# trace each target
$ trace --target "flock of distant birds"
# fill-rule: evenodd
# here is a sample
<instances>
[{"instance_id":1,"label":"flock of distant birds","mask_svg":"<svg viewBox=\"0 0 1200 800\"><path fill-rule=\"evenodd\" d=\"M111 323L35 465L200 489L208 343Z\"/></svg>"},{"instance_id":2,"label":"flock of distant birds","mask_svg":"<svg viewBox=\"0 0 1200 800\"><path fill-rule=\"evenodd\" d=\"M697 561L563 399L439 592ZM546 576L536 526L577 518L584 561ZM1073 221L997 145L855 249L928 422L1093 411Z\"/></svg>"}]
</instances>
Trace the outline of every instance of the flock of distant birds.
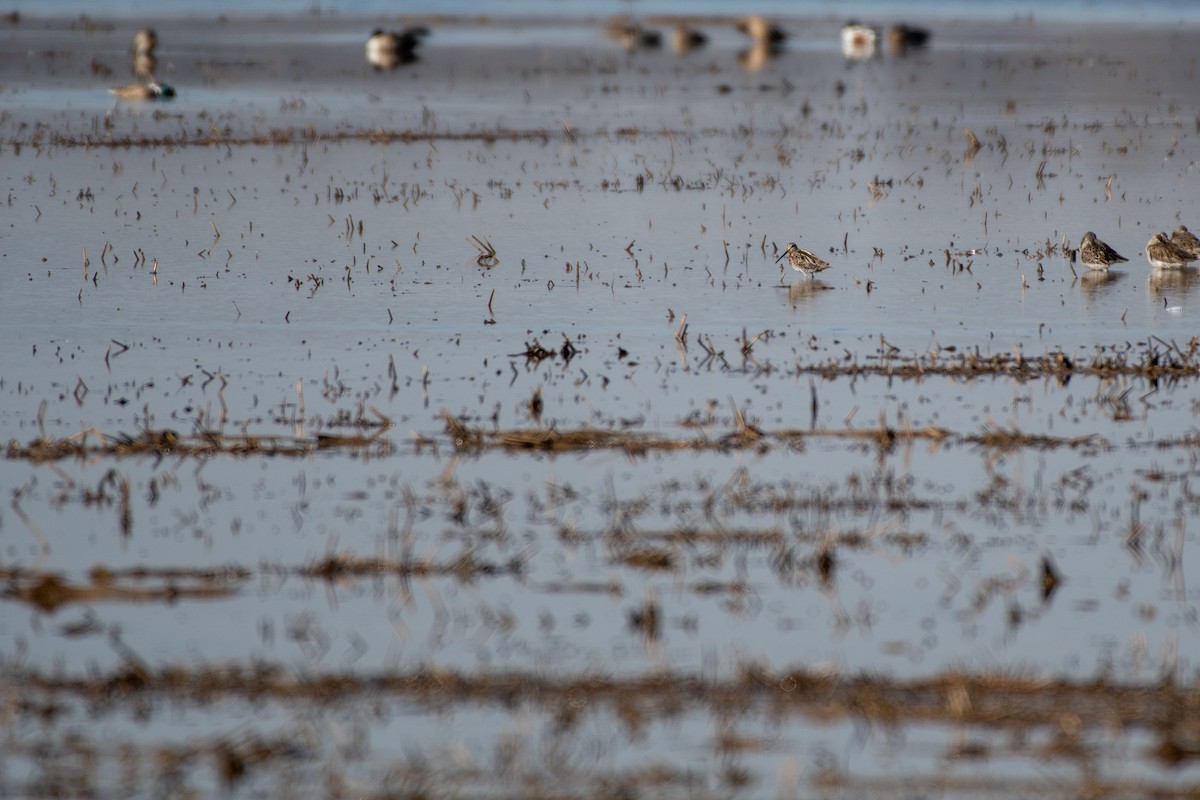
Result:
<instances>
[{"instance_id":1,"label":"flock of distant birds","mask_svg":"<svg viewBox=\"0 0 1200 800\"><path fill-rule=\"evenodd\" d=\"M873 57L878 51L880 41L885 41L890 52L901 56L911 49L924 47L930 39L930 33L926 29L902 23L894 24L884 33L877 27L851 20L843 26L840 33L842 51L846 58L859 60ZM759 15L749 15L737 22L737 29L750 39L751 47L739 53L739 63L752 70L757 70L780 52L789 35L783 28L773 21ZM664 38L660 31L644 26L627 17L613 19L603 27L605 35L621 44L627 51L661 48ZM671 30L670 43L672 50L680 56L708 44L708 36L696 28L680 23Z\"/></svg>"},{"instance_id":2,"label":"flock of distant birds","mask_svg":"<svg viewBox=\"0 0 1200 800\"><path fill-rule=\"evenodd\" d=\"M1169 238L1165 232L1156 232L1145 247L1144 251L1150 265L1156 269L1179 269L1200 258L1200 240L1184 225L1179 225ZM1083 235L1078 252L1080 262L1090 270L1103 271L1114 265L1129 261L1107 244L1096 237L1093 232L1089 231Z\"/></svg>"},{"instance_id":3,"label":"flock of distant birds","mask_svg":"<svg viewBox=\"0 0 1200 800\"><path fill-rule=\"evenodd\" d=\"M849 59L873 58L883 40L892 54L903 54L914 48L925 47L930 37L929 30L905 24L894 24L884 32L880 28L851 21L841 28L842 53ZM158 38L154 29L144 28L136 32L131 48L136 81L108 90L120 100L155 100L175 97L175 89L156 79ZM428 26L416 25L397 31L373 30L365 45L365 58L375 69L388 70L416 62L418 48L431 32ZM739 63L748 70L757 71L782 51L789 34L775 22L759 15L742 17L736 28L750 39L750 47L738 54ZM629 51L659 49L665 40L661 31L647 27L628 17L617 17L603 26L603 33ZM670 32L670 46L675 53L682 55L705 46L709 36L697 28L679 23Z\"/></svg>"},{"instance_id":4,"label":"flock of distant birds","mask_svg":"<svg viewBox=\"0 0 1200 800\"><path fill-rule=\"evenodd\" d=\"M109 90L116 98L127 100L151 100L174 97L175 89L155 79L158 38L154 30L145 28L136 32L131 48L135 73L139 81ZM424 25L409 27L397 32L375 29L365 44L366 61L378 69L391 69L416 61L416 49L430 34L430 29ZM1200 240L1182 224L1168 237L1164 231L1155 233L1144 249L1148 261L1155 269L1178 269L1200 259ZM758 15L744 17L737 25L738 30L752 40L751 49L738 56L743 65L756 68L775 55L789 35L774 22ZM628 50L660 48L663 40L661 32L643 26L626 17L611 20L604 28L604 34ZM859 59L873 57L882 38L879 28L850 21L840 29L843 54L848 58ZM1080 261L1088 270L1103 271L1128 260L1088 230L1083 236L1077 252ZM904 24L895 24L886 31L886 41L893 54L928 44L929 31ZM832 266L809 251L791 243L776 261L786 258L791 267L811 278ZM680 23L671 31L671 47L679 55L706 45L708 38L703 32Z\"/></svg>"},{"instance_id":5,"label":"flock of distant birds","mask_svg":"<svg viewBox=\"0 0 1200 800\"><path fill-rule=\"evenodd\" d=\"M1146 246L1144 251L1151 266L1158 270L1182 269L1191 262L1200 260L1200 240L1186 226L1180 224L1169 238L1165 232L1156 232ZM1116 264L1129 261L1091 231L1087 231L1082 238L1076 254L1083 266L1092 271L1105 271ZM777 263L785 258L793 269L811 278L817 274L831 268L830 264L808 250L799 247L794 243L789 243L787 249L776 259Z\"/></svg>"}]
</instances>

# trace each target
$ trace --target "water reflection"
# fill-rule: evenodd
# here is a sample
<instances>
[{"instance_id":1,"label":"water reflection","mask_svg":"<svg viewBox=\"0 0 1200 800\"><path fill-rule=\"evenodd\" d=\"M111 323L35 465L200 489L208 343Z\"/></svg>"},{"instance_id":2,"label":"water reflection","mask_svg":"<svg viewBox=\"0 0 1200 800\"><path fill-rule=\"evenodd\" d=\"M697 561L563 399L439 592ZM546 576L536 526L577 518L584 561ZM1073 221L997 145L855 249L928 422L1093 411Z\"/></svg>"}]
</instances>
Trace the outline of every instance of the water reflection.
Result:
<instances>
[{"instance_id":1,"label":"water reflection","mask_svg":"<svg viewBox=\"0 0 1200 800\"><path fill-rule=\"evenodd\" d=\"M402 66L410 65L419 61L419 57L414 52L398 50L367 52L367 60L377 71L394 70Z\"/></svg>"},{"instance_id":2,"label":"water reflection","mask_svg":"<svg viewBox=\"0 0 1200 800\"><path fill-rule=\"evenodd\" d=\"M824 291L834 288L822 280L812 279L798 281L787 286L787 293L788 303L794 308L810 300Z\"/></svg>"},{"instance_id":3,"label":"water reflection","mask_svg":"<svg viewBox=\"0 0 1200 800\"><path fill-rule=\"evenodd\" d=\"M749 72L758 72L764 68L783 51L780 45L768 42L755 42L750 48L740 51L737 57L738 63L741 68Z\"/></svg>"},{"instance_id":4,"label":"water reflection","mask_svg":"<svg viewBox=\"0 0 1200 800\"><path fill-rule=\"evenodd\" d=\"M154 80L154 76L157 70L158 63L155 55L147 53L138 53L133 56L132 63L132 71L135 77L147 81Z\"/></svg>"},{"instance_id":5,"label":"water reflection","mask_svg":"<svg viewBox=\"0 0 1200 800\"><path fill-rule=\"evenodd\" d=\"M1165 298L1169 296L1174 300L1181 296L1189 294L1194 290L1200 281L1200 271L1194 268L1185 267L1174 269L1152 269L1147 276L1147 289L1152 296Z\"/></svg>"},{"instance_id":6,"label":"water reflection","mask_svg":"<svg viewBox=\"0 0 1200 800\"><path fill-rule=\"evenodd\" d=\"M1126 277L1126 273L1108 270L1088 270L1079 276L1079 284L1085 298L1090 300L1110 291Z\"/></svg>"},{"instance_id":7,"label":"water reflection","mask_svg":"<svg viewBox=\"0 0 1200 800\"><path fill-rule=\"evenodd\" d=\"M135 33L131 47L132 63L132 70L136 78L143 81L153 81L157 66L157 59L155 53L158 42L157 35L154 29L148 28L142 28Z\"/></svg>"}]
</instances>

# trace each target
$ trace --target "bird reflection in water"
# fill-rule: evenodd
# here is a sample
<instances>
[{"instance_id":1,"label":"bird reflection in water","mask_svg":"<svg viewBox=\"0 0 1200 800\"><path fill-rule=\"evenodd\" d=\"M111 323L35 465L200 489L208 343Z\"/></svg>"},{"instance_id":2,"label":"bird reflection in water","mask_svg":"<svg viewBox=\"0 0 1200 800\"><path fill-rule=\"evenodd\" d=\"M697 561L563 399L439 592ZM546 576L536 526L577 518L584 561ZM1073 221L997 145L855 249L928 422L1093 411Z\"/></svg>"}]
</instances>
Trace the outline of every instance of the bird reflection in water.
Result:
<instances>
[{"instance_id":1,"label":"bird reflection in water","mask_svg":"<svg viewBox=\"0 0 1200 800\"><path fill-rule=\"evenodd\" d=\"M1119 282L1127 277L1127 273L1109 270L1088 270L1079 276L1078 280L1084 296L1090 299L1112 290Z\"/></svg>"},{"instance_id":2,"label":"bird reflection in water","mask_svg":"<svg viewBox=\"0 0 1200 800\"><path fill-rule=\"evenodd\" d=\"M782 50L788 35L782 28L766 18L756 15L752 15L742 19L737 26L738 30L750 38L751 44L749 48L739 52L737 58L739 65L748 72L758 72L768 65Z\"/></svg>"},{"instance_id":3,"label":"bird reflection in water","mask_svg":"<svg viewBox=\"0 0 1200 800\"><path fill-rule=\"evenodd\" d=\"M1147 290L1156 298L1170 296L1173 302L1189 294L1200 285L1200 271L1194 268L1185 267L1172 269L1153 269L1149 271L1147 278Z\"/></svg>"},{"instance_id":4,"label":"bird reflection in water","mask_svg":"<svg viewBox=\"0 0 1200 800\"><path fill-rule=\"evenodd\" d=\"M762 70L782 52L782 48L778 45L764 42L755 42L750 48L740 51L737 56L737 60L740 67L747 72L758 72Z\"/></svg>"},{"instance_id":5,"label":"bird reflection in water","mask_svg":"<svg viewBox=\"0 0 1200 800\"><path fill-rule=\"evenodd\" d=\"M787 296L789 305L795 308L812 300L815 296L834 288L823 281L816 279L798 281L787 285Z\"/></svg>"}]
</instances>

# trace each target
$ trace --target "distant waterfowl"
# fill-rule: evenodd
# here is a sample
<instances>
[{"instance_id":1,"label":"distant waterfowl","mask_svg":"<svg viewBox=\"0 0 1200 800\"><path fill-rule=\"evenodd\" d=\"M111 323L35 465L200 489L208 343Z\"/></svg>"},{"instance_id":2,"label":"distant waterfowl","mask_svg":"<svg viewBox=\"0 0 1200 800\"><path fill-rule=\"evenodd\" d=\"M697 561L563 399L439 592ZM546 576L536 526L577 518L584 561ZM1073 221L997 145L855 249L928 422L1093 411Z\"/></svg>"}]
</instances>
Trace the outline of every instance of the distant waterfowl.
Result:
<instances>
[{"instance_id":1,"label":"distant waterfowl","mask_svg":"<svg viewBox=\"0 0 1200 800\"><path fill-rule=\"evenodd\" d=\"M390 32L379 29L375 29L367 40L365 47L365 55L368 62L373 66L380 69L392 69L403 64L411 63L416 60L415 49L429 33L429 29L423 26L417 26L397 32Z\"/></svg>"},{"instance_id":2,"label":"distant waterfowl","mask_svg":"<svg viewBox=\"0 0 1200 800\"><path fill-rule=\"evenodd\" d=\"M673 28L671 42L673 51L677 54L682 55L707 43L707 36L701 32L681 24Z\"/></svg>"},{"instance_id":3,"label":"distant waterfowl","mask_svg":"<svg viewBox=\"0 0 1200 800\"><path fill-rule=\"evenodd\" d=\"M907 25L902 23L891 25L887 33L887 43L890 52L897 55L902 55L912 48L920 48L926 46L931 35L927 29Z\"/></svg>"},{"instance_id":4,"label":"distant waterfowl","mask_svg":"<svg viewBox=\"0 0 1200 800\"><path fill-rule=\"evenodd\" d=\"M878 31L873 27L859 23L853 20L841 28L841 47L845 58L858 60L871 58L875 54L878 41Z\"/></svg>"},{"instance_id":5,"label":"distant waterfowl","mask_svg":"<svg viewBox=\"0 0 1200 800\"><path fill-rule=\"evenodd\" d=\"M759 15L751 15L742 19L737 25L738 30L752 39L757 43L761 43L777 45L783 43L789 35L773 22Z\"/></svg>"},{"instance_id":6,"label":"distant waterfowl","mask_svg":"<svg viewBox=\"0 0 1200 800\"><path fill-rule=\"evenodd\" d=\"M1173 245L1164 232L1157 232L1146 245L1145 252L1149 263L1154 267L1160 269L1171 269L1184 267L1189 259L1178 249Z\"/></svg>"},{"instance_id":7,"label":"distant waterfowl","mask_svg":"<svg viewBox=\"0 0 1200 800\"><path fill-rule=\"evenodd\" d=\"M151 80L147 82L137 82L109 89L110 93L122 100L152 100L170 98L175 97L175 91L171 86Z\"/></svg>"},{"instance_id":8,"label":"distant waterfowl","mask_svg":"<svg viewBox=\"0 0 1200 800\"><path fill-rule=\"evenodd\" d=\"M626 17L619 17L608 22L604 27L604 32L607 37L616 41L627 51L631 51L639 49L654 49L660 47L662 42L662 35L657 31L645 28Z\"/></svg>"},{"instance_id":9,"label":"distant waterfowl","mask_svg":"<svg viewBox=\"0 0 1200 800\"><path fill-rule=\"evenodd\" d=\"M1103 241L1096 238L1094 232L1088 231L1083 235L1078 252L1081 263L1090 270L1106 270L1113 264L1126 262L1129 260L1119 254Z\"/></svg>"},{"instance_id":10,"label":"distant waterfowl","mask_svg":"<svg viewBox=\"0 0 1200 800\"><path fill-rule=\"evenodd\" d=\"M1173 246L1189 261L1200 259L1200 240L1183 225L1179 225L1171 236L1170 241Z\"/></svg>"}]
</instances>

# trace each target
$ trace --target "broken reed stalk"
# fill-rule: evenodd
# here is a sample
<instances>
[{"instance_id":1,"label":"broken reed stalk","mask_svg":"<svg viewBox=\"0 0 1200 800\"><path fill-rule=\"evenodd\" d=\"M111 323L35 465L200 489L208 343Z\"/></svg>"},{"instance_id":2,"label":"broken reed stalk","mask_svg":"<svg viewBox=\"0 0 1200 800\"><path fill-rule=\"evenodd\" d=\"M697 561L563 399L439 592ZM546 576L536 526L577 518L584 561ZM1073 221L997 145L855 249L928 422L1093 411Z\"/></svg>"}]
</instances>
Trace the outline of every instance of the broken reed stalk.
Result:
<instances>
[{"instance_id":1,"label":"broken reed stalk","mask_svg":"<svg viewBox=\"0 0 1200 800\"><path fill-rule=\"evenodd\" d=\"M108 438L94 430L56 440L43 436L24 445L11 441L3 453L7 459L43 463L72 459L85 459L97 457L129 457L150 456L207 457L219 454L238 456L259 455L287 457L305 457L317 451L344 450L364 452L376 457L389 454L393 449L391 441L380 434L390 425L390 420L385 423L363 422L364 427L378 428L369 434L345 434L319 433L313 436L293 436L250 434L227 434L217 431L203 431L192 436L183 437L171 430L147 430L134 437L123 435Z\"/></svg>"},{"instance_id":2,"label":"broken reed stalk","mask_svg":"<svg viewBox=\"0 0 1200 800\"><path fill-rule=\"evenodd\" d=\"M802 447L808 438L843 438L872 442L886 450L898 443L918 441L972 445L992 450L1014 450L1025 447L1046 450L1060 448L1105 450L1114 446L1099 435L1064 437L1027 434L1015 429L987 426L979 434L961 434L937 426L894 428L881 423L878 427L837 429L783 429L764 431L747 421L742 411L732 404L733 430L720 436L669 436L645 432L611 430L586 427L568 430L551 428L494 430L470 427L446 411L442 412L448 434L457 450L465 452L504 451L574 452L600 450L619 450L631 455L679 450L727 450L745 448L766 448L773 444L793 448Z\"/></svg>"},{"instance_id":3,"label":"broken reed stalk","mask_svg":"<svg viewBox=\"0 0 1200 800\"><path fill-rule=\"evenodd\" d=\"M958 433L936 426L895 428L882 424L873 428L763 430L746 420L741 410L733 406L733 430L722 435L672 436L654 433L584 427L570 430L551 428L492 430L470 427L445 410L441 414L451 445L461 452L508 451L570 452L613 450L632 455L683 450L716 451L777 446L802 449L809 438L841 438L872 442L886 450L899 443L919 441L977 446L991 450L1013 451L1022 448L1045 450L1064 448L1093 451L1113 449L1114 445L1098 434L1062 438L987 425L979 434ZM396 452L391 440L381 435L390 420L368 434L319 433L302 437L204 432L185 438L170 430L146 431L136 437L120 436L111 438L94 431L59 439L41 437L23 445L11 441L3 454L7 459L43 463L75 458L148 456L209 457L215 455L305 457L317 452L351 451L379 458ZM1148 447L1200 446L1200 436L1188 436L1144 443ZM418 450L437 441L418 435L412 440Z\"/></svg>"}]
</instances>

